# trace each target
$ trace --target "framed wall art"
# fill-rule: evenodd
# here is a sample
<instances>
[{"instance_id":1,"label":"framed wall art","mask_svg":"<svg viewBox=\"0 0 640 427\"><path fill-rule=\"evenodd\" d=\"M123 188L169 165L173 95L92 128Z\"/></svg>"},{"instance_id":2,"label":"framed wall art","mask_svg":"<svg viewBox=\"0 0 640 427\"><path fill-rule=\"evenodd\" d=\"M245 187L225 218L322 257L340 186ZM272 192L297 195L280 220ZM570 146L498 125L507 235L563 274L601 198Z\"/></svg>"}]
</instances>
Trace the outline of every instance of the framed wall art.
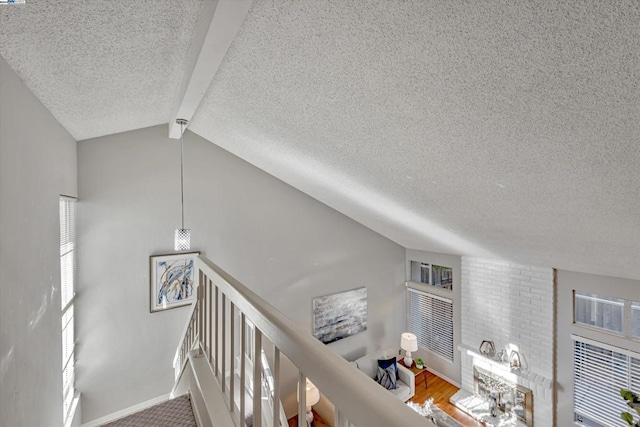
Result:
<instances>
[{"instance_id":1,"label":"framed wall art","mask_svg":"<svg viewBox=\"0 0 640 427\"><path fill-rule=\"evenodd\" d=\"M150 312L156 312L191 304L195 296L194 292L195 278L194 266L195 258L199 255L199 251L198 252L185 253L150 256Z\"/></svg>"},{"instance_id":2,"label":"framed wall art","mask_svg":"<svg viewBox=\"0 0 640 427\"><path fill-rule=\"evenodd\" d=\"M367 290L365 287L352 290L319 297L313 299L313 335L322 342L327 344L367 330Z\"/></svg>"}]
</instances>

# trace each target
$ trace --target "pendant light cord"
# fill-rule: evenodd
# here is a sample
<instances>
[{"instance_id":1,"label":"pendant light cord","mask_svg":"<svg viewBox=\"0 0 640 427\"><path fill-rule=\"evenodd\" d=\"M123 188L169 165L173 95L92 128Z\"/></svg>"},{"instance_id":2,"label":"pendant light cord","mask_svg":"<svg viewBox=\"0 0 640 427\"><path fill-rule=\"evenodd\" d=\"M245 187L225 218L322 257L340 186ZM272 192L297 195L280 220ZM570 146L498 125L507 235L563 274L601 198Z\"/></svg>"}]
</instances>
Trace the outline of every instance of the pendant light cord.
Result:
<instances>
[{"instance_id":1,"label":"pendant light cord","mask_svg":"<svg viewBox=\"0 0 640 427\"><path fill-rule=\"evenodd\" d=\"M184 126L187 120L179 119L177 120L181 127L181 152L180 163L181 169L180 167L181 183L181 212L182 224L181 228L184 229L184 188L183 165L183 146L184 130Z\"/></svg>"}]
</instances>

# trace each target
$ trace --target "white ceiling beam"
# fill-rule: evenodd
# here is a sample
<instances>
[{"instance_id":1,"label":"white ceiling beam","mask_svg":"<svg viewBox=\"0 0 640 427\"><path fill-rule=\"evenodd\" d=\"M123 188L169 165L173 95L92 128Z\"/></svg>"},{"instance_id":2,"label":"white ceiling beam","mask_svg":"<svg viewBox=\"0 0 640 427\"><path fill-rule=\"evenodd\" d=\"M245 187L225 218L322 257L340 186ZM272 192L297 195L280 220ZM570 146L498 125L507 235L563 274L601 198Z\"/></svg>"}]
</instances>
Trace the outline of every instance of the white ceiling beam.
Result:
<instances>
[{"instance_id":1,"label":"white ceiling beam","mask_svg":"<svg viewBox=\"0 0 640 427\"><path fill-rule=\"evenodd\" d=\"M176 118L185 119L190 122L209 87L211 82L244 20L253 0L205 0L186 62L181 83L174 98L174 112L169 123L169 138L176 139L181 138L181 127L176 122Z\"/></svg>"}]
</instances>

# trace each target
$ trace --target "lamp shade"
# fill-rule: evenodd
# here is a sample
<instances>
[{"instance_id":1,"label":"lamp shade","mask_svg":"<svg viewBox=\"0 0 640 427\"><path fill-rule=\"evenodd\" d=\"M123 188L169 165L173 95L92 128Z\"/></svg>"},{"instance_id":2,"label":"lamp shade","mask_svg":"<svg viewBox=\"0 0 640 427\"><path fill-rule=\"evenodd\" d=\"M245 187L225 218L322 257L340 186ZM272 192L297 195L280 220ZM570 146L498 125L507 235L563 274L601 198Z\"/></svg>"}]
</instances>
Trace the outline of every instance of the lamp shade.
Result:
<instances>
[{"instance_id":1,"label":"lamp shade","mask_svg":"<svg viewBox=\"0 0 640 427\"><path fill-rule=\"evenodd\" d=\"M190 229L180 229L175 229L174 249L177 251L190 250Z\"/></svg>"},{"instance_id":2,"label":"lamp shade","mask_svg":"<svg viewBox=\"0 0 640 427\"><path fill-rule=\"evenodd\" d=\"M401 341L400 346L403 350L411 352L417 351L418 349L417 337L414 334L406 332L401 335Z\"/></svg>"},{"instance_id":3,"label":"lamp shade","mask_svg":"<svg viewBox=\"0 0 640 427\"><path fill-rule=\"evenodd\" d=\"M306 406L311 407L319 402L320 396L319 389L308 379L306 379L306 385L305 389L306 393Z\"/></svg>"},{"instance_id":4,"label":"lamp shade","mask_svg":"<svg viewBox=\"0 0 640 427\"><path fill-rule=\"evenodd\" d=\"M307 378L306 389L306 405L308 406L312 406L318 403L320 396L318 388L310 381Z\"/></svg>"}]
</instances>

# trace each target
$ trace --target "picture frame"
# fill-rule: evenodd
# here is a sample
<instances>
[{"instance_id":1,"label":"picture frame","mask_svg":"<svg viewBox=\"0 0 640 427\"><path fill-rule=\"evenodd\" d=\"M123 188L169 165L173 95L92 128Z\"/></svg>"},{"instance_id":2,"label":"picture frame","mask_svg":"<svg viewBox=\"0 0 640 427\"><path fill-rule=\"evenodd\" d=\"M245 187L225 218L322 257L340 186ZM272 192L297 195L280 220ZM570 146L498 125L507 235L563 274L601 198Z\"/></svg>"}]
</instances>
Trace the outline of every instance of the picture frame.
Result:
<instances>
[{"instance_id":1,"label":"picture frame","mask_svg":"<svg viewBox=\"0 0 640 427\"><path fill-rule=\"evenodd\" d=\"M363 287L314 298L312 310L313 318L313 336L325 344L334 342L367 330L367 287Z\"/></svg>"},{"instance_id":2,"label":"picture frame","mask_svg":"<svg viewBox=\"0 0 640 427\"><path fill-rule=\"evenodd\" d=\"M153 313L192 304L195 296L194 288L195 282L195 271L194 266L196 257L199 256L200 252L191 252L187 253L183 253L155 255L150 256L150 312Z\"/></svg>"}]
</instances>

